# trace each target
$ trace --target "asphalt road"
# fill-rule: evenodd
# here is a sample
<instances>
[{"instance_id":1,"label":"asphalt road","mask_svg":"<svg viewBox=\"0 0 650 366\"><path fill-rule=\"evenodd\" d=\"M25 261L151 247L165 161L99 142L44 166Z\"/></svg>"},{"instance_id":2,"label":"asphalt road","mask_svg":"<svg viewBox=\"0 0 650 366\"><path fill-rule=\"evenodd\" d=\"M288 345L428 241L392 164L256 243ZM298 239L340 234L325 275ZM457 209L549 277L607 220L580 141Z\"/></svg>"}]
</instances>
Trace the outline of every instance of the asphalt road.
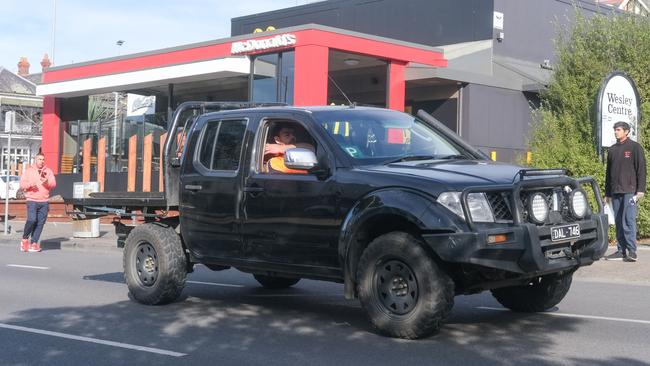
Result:
<instances>
[{"instance_id":1,"label":"asphalt road","mask_svg":"<svg viewBox=\"0 0 650 366\"><path fill-rule=\"evenodd\" d=\"M342 285L304 280L291 289L274 291L261 288L250 275L233 270L213 272L202 266L197 266L180 301L166 306L144 306L130 300L122 278L120 253L68 250L49 250L35 254L19 253L16 246L0 245L0 365L127 365L131 364L287 365L650 365L650 351L647 346L650 335L650 284L646 282L604 281L578 275L567 298L553 311L540 314L519 314L504 310L488 293L457 297L452 315L439 333L427 339L409 341L387 338L376 334L366 319L357 301L347 301L342 296ZM622 273L633 264L618 262Z\"/></svg>"}]
</instances>

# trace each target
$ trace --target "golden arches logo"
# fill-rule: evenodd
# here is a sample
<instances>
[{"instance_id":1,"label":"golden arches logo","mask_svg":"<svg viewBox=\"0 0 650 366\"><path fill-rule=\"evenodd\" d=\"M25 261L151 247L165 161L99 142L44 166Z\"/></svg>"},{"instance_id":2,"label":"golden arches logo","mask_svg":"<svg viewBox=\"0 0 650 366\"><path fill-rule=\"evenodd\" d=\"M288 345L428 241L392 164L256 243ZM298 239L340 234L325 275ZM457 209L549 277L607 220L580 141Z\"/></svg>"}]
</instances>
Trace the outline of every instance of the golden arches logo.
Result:
<instances>
[{"instance_id":1,"label":"golden arches logo","mask_svg":"<svg viewBox=\"0 0 650 366\"><path fill-rule=\"evenodd\" d=\"M259 27L254 29L253 33L257 33L266 32L274 31L277 29L273 26L267 26L265 30L261 29L263 28L259 28Z\"/></svg>"}]
</instances>

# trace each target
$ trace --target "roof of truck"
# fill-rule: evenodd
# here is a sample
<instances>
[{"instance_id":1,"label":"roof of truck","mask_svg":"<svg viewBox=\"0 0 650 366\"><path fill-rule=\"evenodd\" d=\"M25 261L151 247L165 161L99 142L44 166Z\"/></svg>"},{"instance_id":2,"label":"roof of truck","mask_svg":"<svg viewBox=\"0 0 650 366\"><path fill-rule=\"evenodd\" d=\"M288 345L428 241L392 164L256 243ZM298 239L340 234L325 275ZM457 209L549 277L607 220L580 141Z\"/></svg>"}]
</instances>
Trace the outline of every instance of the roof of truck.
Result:
<instances>
[{"instance_id":1,"label":"roof of truck","mask_svg":"<svg viewBox=\"0 0 650 366\"><path fill-rule=\"evenodd\" d=\"M283 111L310 112L345 110L353 111L354 110L366 111L371 110L383 110L397 112L397 111L387 109L378 107L364 106L336 105L334 106L331 105L327 106L264 106L236 109L231 109L205 113L208 114L212 114L216 113L220 114L225 113L235 113L239 114L245 112L257 113L261 111Z\"/></svg>"}]
</instances>

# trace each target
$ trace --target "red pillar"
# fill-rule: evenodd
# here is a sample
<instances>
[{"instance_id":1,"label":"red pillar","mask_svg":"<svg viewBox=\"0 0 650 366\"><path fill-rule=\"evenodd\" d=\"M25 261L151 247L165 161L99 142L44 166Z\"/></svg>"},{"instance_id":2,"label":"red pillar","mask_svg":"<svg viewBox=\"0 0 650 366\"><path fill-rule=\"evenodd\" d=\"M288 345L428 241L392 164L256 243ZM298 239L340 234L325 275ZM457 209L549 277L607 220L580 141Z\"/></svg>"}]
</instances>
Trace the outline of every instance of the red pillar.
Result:
<instances>
[{"instance_id":1,"label":"red pillar","mask_svg":"<svg viewBox=\"0 0 650 366\"><path fill-rule=\"evenodd\" d=\"M327 105L328 73L328 62L329 48L315 45L300 46L295 48L294 105L298 106L317 105Z\"/></svg>"},{"instance_id":2,"label":"red pillar","mask_svg":"<svg viewBox=\"0 0 650 366\"><path fill-rule=\"evenodd\" d=\"M41 150L45 157L46 165L57 175L59 171L60 159L62 147L60 146L61 142L61 123L59 115L60 115L60 102L56 97L46 96L43 100L42 125L42 141Z\"/></svg>"},{"instance_id":3,"label":"red pillar","mask_svg":"<svg viewBox=\"0 0 650 366\"><path fill-rule=\"evenodd\" d=\"M405 103L405 75L406 63L397 61L391 61L388 72L387 103L388 108L393 110L404 111Z\"/></svg>"}]
</instances>

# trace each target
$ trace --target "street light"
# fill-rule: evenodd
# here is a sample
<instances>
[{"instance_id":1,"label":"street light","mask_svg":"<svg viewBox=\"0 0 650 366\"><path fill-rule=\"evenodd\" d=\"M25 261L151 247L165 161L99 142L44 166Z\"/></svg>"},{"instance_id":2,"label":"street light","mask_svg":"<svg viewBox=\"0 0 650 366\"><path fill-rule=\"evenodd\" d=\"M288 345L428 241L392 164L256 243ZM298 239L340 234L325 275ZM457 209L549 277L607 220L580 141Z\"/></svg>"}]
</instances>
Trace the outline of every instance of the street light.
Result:
<instances>
[{"instance_id":1,"label":"street light","mask_svg":"<svg viewBox=\"0 0 650 366\"><path fill-rule=\"evenodd\" d=\"M126 42L123 40L118 40L117 39L116 44L119 48L118 49L118 56L121 55L121 46Z\"/></svg>"}]
</instances>

